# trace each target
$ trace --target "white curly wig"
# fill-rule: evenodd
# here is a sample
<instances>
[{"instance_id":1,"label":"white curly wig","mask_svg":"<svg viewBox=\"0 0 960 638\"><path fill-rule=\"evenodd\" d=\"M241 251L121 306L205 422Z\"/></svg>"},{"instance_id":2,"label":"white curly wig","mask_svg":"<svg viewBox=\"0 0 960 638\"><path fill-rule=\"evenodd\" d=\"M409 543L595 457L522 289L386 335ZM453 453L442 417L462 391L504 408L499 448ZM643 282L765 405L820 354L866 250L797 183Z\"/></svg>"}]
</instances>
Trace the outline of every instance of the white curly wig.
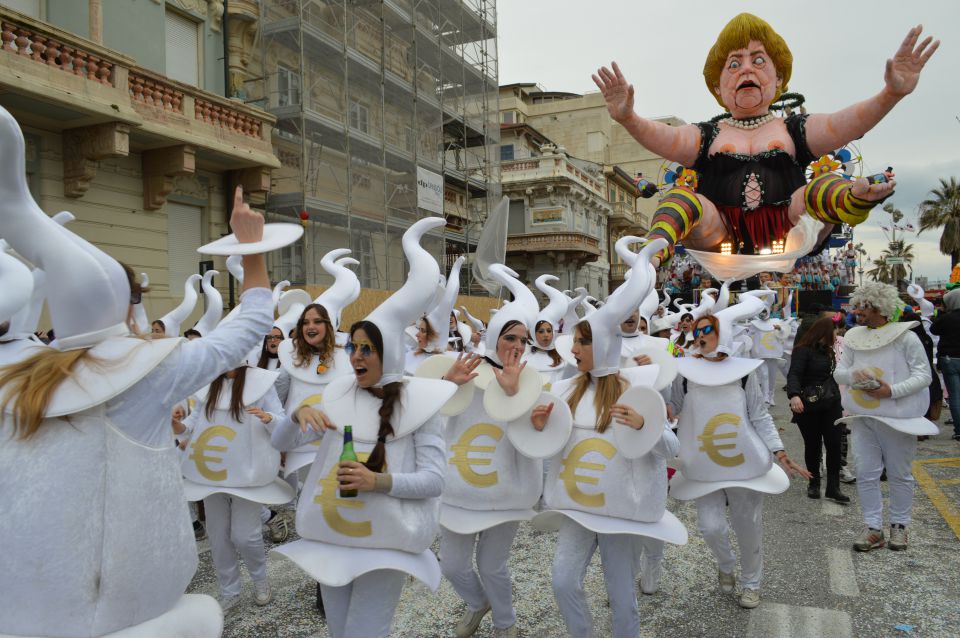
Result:
<instances>
[{"instance_id":1,"label":"white curly wig","mask_svg":"<svg viewBox=\"0 0 960 638\"><path fill-rule=\"evenodd\" d=\"M903 306L896 287L880 282L869 282L856 288L850 299L851 305L869 304L889 320L893 320L898 310Z\"/></svg>"}]
</instances>

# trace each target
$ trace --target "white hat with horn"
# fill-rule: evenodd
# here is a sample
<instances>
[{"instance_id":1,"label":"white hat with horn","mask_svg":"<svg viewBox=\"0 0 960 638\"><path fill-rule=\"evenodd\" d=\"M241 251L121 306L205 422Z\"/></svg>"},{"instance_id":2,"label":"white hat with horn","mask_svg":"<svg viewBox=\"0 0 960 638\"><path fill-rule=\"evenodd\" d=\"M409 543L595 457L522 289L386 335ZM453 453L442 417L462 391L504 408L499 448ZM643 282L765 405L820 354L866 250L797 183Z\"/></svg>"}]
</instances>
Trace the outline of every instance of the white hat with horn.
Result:
<instances>
[{"instance_id":1,"label":"white hat with horn","mask_svg":"<svg viewBox=\"0 0 960 638\"><path fill-rule=\"evenodd\" d=\"M925 298L924 293L925 292L923 287L915 283L912 283L907 286L907 291L908 293L920 307L920 313L922 317L928 318L933 316L935 312L935 307L930 301Z\"/></svg>"},{"instance_id":2,"label":"white hat with horn","mask_svg":"<svg viewBox=\"0 0 960 638\"><path fill-rule=\"evenodd\" d=\"M21 261L0 249L0 289L4 290L0 298L0 324L7 322L30 303L34 283L32 273ZM5 340L11 338L8 326L8 331L0 337Z\"/></svg>"},{"instance_id":3,"label":"white hat with horn","mask_svg":"<svg viewBox=\"0 0 960 638\"><path fill-rule=\"evenodd\" d=\"M185 281L183 285L184 289L184 294L183 299L179 305L158 320L163 323L166 336L171 337L179 337L181 325L189 316L193 311L198 300L198 293L195 287L196 283L202 279L201 275L197 274L192 274Z\"/></svg>"},{"instance_id":4,"label":"white hat with horn","mask_svg":"<svg viewBox=\"0 0 960 638\"><path fill-rule=\"evenodd\" d=\"M535 297L528 287L519 281L517 273L503 264L491 264L489 271L490 276L510 291L514 299L505 304L491 319L485 335L486 356L498 364L503 364L497 356L496 349L500 334L506 324L512 320L520 321L525 327L528 332L533 332L534 324L539 305Z\"/></svg>"},{"instance_id":5,"label":"white hat with horn","mask_svg":"<svg viewBox=\"0 0 960 638\"><path fill-rule=\"evenodd\" d=\"M475 331L479 332L483 332L485 329L485 324L479 319L473 316L465 306L460 306L460 308L463 312Z\"/></svg>"},{"instance_id":6,"label":"white hat with horn","mask_svg":"<svg viewBox=\"0 0 960 638\"><path fill-rule=\"evenodd\" d=\"M358 264L359 262L351 258L340 259L353 251L349 249L342 248L332 250L325 254L321 260L321 267L329 274L334 277L334 283L316 298L313 302L325 308L333 325L335 331L339 329L343 310L355 301L361 293L361 285L355 272L346 267L347 264Z\"/></svg>"},{"instance_id":7,"label":"white hat with horn","mask_svg":"<svg viewBox=\"0 0 960 638\"><path fill-rule=\"evenodd\" d=\"M220 273L215 270L208 270L203 275L201 283L201 288L205 296L206 308L201 318L193 328L203 336L207 336L217 327L223 315L223 302L221 292L213 285L212 278Z\"/></svg>"},{"instance_id":8,"label":"white hat with horn","mask_svg":"<svg viewBox=\"0 0 960 638\"><path fill-rule=\"evenodd\" d=\"M730 299L730 286L738 280L735 279L729 279L724 281L720 289L716 300L711 311L714 314L728 307Z\"/></svg>"},{"instance_id":9,"label":"white hat with horn","mask_svg":"<svg viewBox=\"0 0 960 638\"><path fill-rule=\"evenodd\" d=\"M548 297L548 303L538 314L534 322L534 330L541 321L546 321L552 326L555 341L559 333L559 323L567 311L570 299L560 291L549 284L550 281L559 281L558 277L549 274L545 274L538 277L535 281L535 286ZM546 349L554 349L554 341Z\"/></svg>"},{"instance_id":10,"label":"white hat with horn","mask_svg":"<svg viewBox=\"0 0 960 638\"><path fill-rule=\"evenodd\" d=\"M423 236L432 229L445 226L445 221L438 217L428 217L415 222L402 236L402 246L410 269L404 285L383 302L364 319L378 326L382 336L384 351L381 355L383 373L378 386L402 381L405 364L405 355L402 337L405 327L423 315L435 293L439 275L439 267L433 256L420 245Z\"/></svg>"},{"instance_id":11,"label":"white hat with horn","mask_svg":"<svg viewBox=\"0 0 960 638\"><path fill-rule=\"evenodd\" d=\"M577 308L588 294L586 288L580 287L575 289L576 295L569 299L567 309L563 317L563 334L572 334L573 328L580 320L580 318L576 311ZM566 296L571 295L570 291L563 291Z\"/></svg>"},{"instance_id":12,"label":"white hat with horn","mask_svg":"<svg viewBox=\"0 0 960 638\"><path fill-rule=\"evenodd\" d=\"M425 317L435 333L433 340L427 344L427 352L445 352L449 342L449 325L450 317L459 294L461 268L465 260L465 256L460 256L455 261L451 268L439 299L434 307Z\"/></svg>"}]
</instances>

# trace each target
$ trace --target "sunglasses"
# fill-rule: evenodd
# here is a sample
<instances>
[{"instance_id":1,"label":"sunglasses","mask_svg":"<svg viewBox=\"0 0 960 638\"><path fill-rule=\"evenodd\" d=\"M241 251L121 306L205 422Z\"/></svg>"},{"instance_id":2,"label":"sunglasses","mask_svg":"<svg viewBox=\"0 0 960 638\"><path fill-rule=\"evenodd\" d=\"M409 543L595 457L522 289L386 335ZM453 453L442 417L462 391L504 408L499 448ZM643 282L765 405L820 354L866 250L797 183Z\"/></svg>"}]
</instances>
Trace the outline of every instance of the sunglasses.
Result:
<instances>
[{"instance_id":1,"label":"sunglasses","mask_svg":"<svg viewBox=\"0 0 960 638\"><path fill-rule=\"evenodd\" d=\"M269 335L264 338L268 341L281 341L285 338L281 335Z\"/></svg>"},{"instance_id":2,"label":"sunglasses","mask_svg":"<svg viewBox=\"0 0 960 638\"><path fill-rule=\"evenodd\" d=\"M692 334L693 338L697 338L702 334L707 335L712 333L714 329L712 325L709 324L702 327L698 327L693 329Z\"/></svg>"},{"instance_id":3,"label":"sunglasses","mask_svg":"<svg viewBox=\"0 0 960 638\"><path fill-rule=\"evenodd\" d=\"M352 357L355 352L358 352L364 358L371 356L371 354L377 353L377 349L370 342L358 342L350 341L345 344L344 348L348 355Z\"/></svg>"}]
</instances>

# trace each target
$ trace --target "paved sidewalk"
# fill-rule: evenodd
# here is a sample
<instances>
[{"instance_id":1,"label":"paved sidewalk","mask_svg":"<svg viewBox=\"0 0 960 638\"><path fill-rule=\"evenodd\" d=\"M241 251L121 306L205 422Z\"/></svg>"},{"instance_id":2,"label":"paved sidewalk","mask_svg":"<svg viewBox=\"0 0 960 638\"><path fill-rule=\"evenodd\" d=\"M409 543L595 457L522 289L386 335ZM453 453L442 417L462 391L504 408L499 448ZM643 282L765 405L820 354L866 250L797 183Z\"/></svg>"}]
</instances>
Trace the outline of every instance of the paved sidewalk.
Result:
<instances>
[{"instance_id":1,"label":"paved sidewalk","mask_svg":"<svg viewBox=\"0 0 960 638\"><path fill-rule=\"evenodd\" d=\"M918 445L919 470L908 552L877 550L863 555L850 549L861 524L855 484L842 487L854 501L848 506L805 497L806 481L796 480L785 494L766 498L763 603L754 611L739 609L734 598L720 593L716 585L716 566L697 530L695 505L671 500L667 507L689 528L690 542L684 547L667 546L661 592L652 596L639 596L643 636L683 637L722 636L823 638L944 637L960 635L960 516L960 444L951 440L952 426L942 426L940 435ZM245 573L244 601L227 616L225 638L328 636L325 625L313 609L315 585L289 562L271 555L267 564L275 599L263 609L252 604L252 587ZM556 535L535 533L528 525L521 525L511 558L520 635L552 638L566 635L552 592L550 574ZM392 636L432 638L449 635L464 607L445 580L436 594L411 580L399 604ZM597 556L588 571L585 586L599 636L610 636L610 613ZM802 440L790 421L784 393L779 391L773 413L791 458L802 461ZM216 584L207 543L200 543L201 564L188 591L216 595ZM481 625L477 637L493 635L489 617Z\"/></svg>"}]
</instances>

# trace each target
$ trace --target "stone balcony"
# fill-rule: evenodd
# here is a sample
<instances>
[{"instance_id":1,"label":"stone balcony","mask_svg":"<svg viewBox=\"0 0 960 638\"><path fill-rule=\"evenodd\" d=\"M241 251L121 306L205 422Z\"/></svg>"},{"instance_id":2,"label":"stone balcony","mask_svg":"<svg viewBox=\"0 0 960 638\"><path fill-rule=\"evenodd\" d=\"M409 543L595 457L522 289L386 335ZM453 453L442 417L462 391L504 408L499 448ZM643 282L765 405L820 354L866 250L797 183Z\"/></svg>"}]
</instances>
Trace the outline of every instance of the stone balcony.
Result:
<instances>
[{"instance_id":1,"label":"stone balcony","mask_svg":"<svg viewBox=\"0 0 960 638\"><path fill-rule=\"evenodd\" d=\"M561 181L567 180L578 184L601 199L606 200L604 178L599 178L581 169L571 162L562 154L548 154L543 156L500 162L501 180L504 185L531 182L542 182L546 180Z\"/></svg>"},{"instance_id":2,"label":"stone balcony","mask_svg":"<svg viewBox=\"0 0 960 638\"><path fill-rule=\"evenodd\" d=\"M573 263L581 265L595 260L600 257L601 251L598 239L586 234L577 232L552 232L512 235L508 236L506 248L507 254L513 256L526 256L531 261L535 255L545 255L559 263Z\"/></svg>"},{"instance_id":3,"label":"stone balcony","mask_svg":"<svg viewBox=\"0 0 960 638\"><path fill-rule=\"evenodd\" d=\"M639 222L638 214L634 211L630 202L622 201L610 202L611 211L608 217L608 223L613 230L636 226Z\"/></svg>"},{"instance_id":4,"label":"stone balcony","mask_svg":"<svg viewBox=\"0 0 960 638\"><path fill-rule=\"evenodd\" d=\"M2 49L0 53L0 104L12 112L21 124L64 134L64 192L69 197L82 197L95 175L97 160L137 153L143 157L144 209L153 210L161 208L176 176L193 174L198 167L217 172L236 171L236 178L250 193L269 190L269 171L280 166L271 146L271 131L275 118L266 112L171 79L138 66L131 57L0 6Z\"/></svg>"}]
</instances>

